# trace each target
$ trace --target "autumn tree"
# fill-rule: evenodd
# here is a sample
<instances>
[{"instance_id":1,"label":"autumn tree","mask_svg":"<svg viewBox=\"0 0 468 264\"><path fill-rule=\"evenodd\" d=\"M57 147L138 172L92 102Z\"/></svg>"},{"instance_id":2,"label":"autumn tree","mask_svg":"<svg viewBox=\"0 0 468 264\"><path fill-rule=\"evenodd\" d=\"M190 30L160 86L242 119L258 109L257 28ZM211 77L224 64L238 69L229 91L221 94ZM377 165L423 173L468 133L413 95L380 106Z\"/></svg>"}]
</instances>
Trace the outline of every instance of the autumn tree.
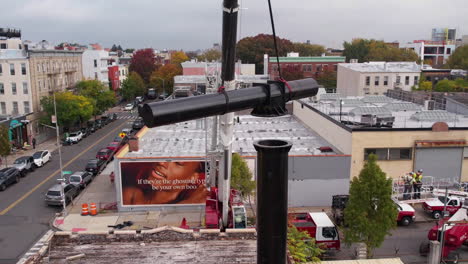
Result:
<instances>
[{"instance_id":1,"label":"autumn tree","mask_svg":"<svg viewBox=\"0 0 468 264\"><path fill-rule=\"evenodd\" d=\"M367 248L367 256L371 258L374 249L382 245L386 235L390 234L390 230L396 227L396 220L398 211L391 197L392 193L392 180L387 178L385 173L381 170L376 161L378 156L371 154L360 173L358 177L354 178L351 182L349 193L349 200L344 211L344 220L346 224L344 231L344 242L349 245L353 243L364 243Z\"/></svg>"},{"instance_id":2,"label":"autumn tree","mask_svg":"<svg viewBox=\"0 0 468 264\"><path fill-rule=\"evenodd\" d=\"M160 67L154 72L153 73L150 78L150 83L152 87L157 87L157 89L158 93L162 93L164 87L164 92L168 94L172 93L173 89L174 81L174 76L183 74L182 73L182 68L174 64L170 63L171 64L167 64ZM164 86L163 88L163 83L162 78L164 81Z\"/></svg>"},{"instance_id":3,"label":"autumn tree","mask_svg":"<svg viewBox=\"0 0 468 264\"><path fill-rule=\"evenodd\" d=\"M289 81L303 79L304 77L303 70L302 72L299 68L291 67L287 67L285 68L281 68L281 74L283 79L287 81Z\"/></svg>"},{"instance_id":4,"label":"autumn tree","mask_svg":"<svg viewBox=\"0 0 468 264\"><path fill-rule=\"evenodd\" d=\"M181 67L181 63L189 60L189 57L182 51L177 51L171 54L171 63Z\"/></svg>"},{"instance_id":5,"label":"autumn tree","mask_svg":"<svg viewBox=\"0 0 468 264\"><path fill-rule=\"evenodd\" d=\"M319 56L326 52L326 50L324 46L315 44L302 43L296 42L298 43L293 43L293 50L291 51L298 52L301 57Z\"/></svg>"},{"instance_id":6,"label":"autumn tree","mask_svg":"<svg viewBox=\"0 0 468 264\"><path fill-rule=\"evenodd\" d=\"M326 71L321 74L317 76L316 81L321 85L328 90L336 89L337 85L337 73L332 71Z\"/></svg>"},{"instance_id":7,"label":"autumn tree","mask_svg":"<svg viewBox=\"0 0 468 264\"><path fill-rule=\"evenodd\" d=\"M221 59L221 51L220 51L217 49L208 49L198 56L197 55L197 60L200 61L212 62L213 61L220 61Z\"/></svg>"},{"instance_id":8,"label":"autumn tree","mask_svg":"<svg viewBox=\"0 0 468 264\"><path fill-rule=\"evenodd\" d=\"M107 87L101 82L97 80L84 80L77 83L76 87L78 94L84 96L92 101L94 110L92 114L97 115L105 111L110 107L114 106L116 102L115 94Z\"/></svg>"},{"instance_id":9,"label":"autumn tree","mask_svg":"<svg viewBox=\"0 0 468 264\"><path fill-rule=\"evenodd\" d=\"M143 96L146 92L146 86L143 80L137 72L130 72L130 73L126 79L122 82L121 90L121 94L124 99L128 101L134 100L133 99L137 96Z\"/></svg>"},{"instance_id":10,"label":"autumn tree","mask_svg":"<svg viewBox=\"0 0 468 264\"><path fill-rule=\"evenodd\" d=\"M90 119L94 113L94 109L93 102L89 99L83 96L79 95L75 95L70 92L57 92L55 95L56 106L57 110L57 121L59 126L64 127L69 127L78 123L84 122ZM55 115L54 104L54 100L52 95L47 97L43 97L40 102L43 108L46 115L41 118L41 123L51 124L51 116Z\"/></svg>"},{"instance_id":11,"label":"autumn tree","mask_svg":"<svg viewBox=\"0 0 468 264\"><path fill-rule=\"evenodd\" d=\"M468 45L463 45L465 46L458 47L452 54L447 61L447 65L452 69L459 69L468 70Z\"/></svg>"},{"instance_id":12,"label":"autumn tree","mask_svg":"<svg viewBox=\"0 0 468 264\"><path fill-rule=\"evenodd\" d=\"M156 68L156 60L154 54L154 50L150 48L146 49L137 50L133 55L130 62L129 69L130 72L136 72L144 81L146 86L149 82L151 74Z\"/></svg>"},{"instance_id":13,"label":"autumn tree","mask_svg":"<svg viewBox=\"0 0 468 264\"><path fill-rule=\"evenodd\" d=\"M276 56L274 44L273 37L272 35L264 34L260 34L253 37L247 37L240 40L237 44L236 54L238 59L239 59L244 63L254 63L256 68L256 72L259 73L263 72L263 65L264 53L274 57ZM276 39L278 46L278 52L280 57L286 56L287 52L293 51L293 43L289 40L278 37Z\"/></svg>"},{"instance_id":14,"label":"autumn tree","mask_svg":"<svg viewBox=\"0 0 468 264\"><path fill-rule=\"evenodd\" d=\"M319 257L326 251L321 248L322 244L317 244L315 239L310 236L306 231L300 231L293 225L288 226L287 241L287 248L291 256L296 263L318 263L321 261Z\"/></svg>"},{"instance_id":15,"label":"autumn tree","mask_svg":"<svg viewBox=\"0 0 468 264\"><path fill-rule=\"evenodd\" d=\"M0 156L2 156L4 158L5 162L5 166L7 166L7 156L10 155L11 149L11 144L9 138L9 129L8 127L4 125L0 125Z\"/></svg>"}]
</instances>

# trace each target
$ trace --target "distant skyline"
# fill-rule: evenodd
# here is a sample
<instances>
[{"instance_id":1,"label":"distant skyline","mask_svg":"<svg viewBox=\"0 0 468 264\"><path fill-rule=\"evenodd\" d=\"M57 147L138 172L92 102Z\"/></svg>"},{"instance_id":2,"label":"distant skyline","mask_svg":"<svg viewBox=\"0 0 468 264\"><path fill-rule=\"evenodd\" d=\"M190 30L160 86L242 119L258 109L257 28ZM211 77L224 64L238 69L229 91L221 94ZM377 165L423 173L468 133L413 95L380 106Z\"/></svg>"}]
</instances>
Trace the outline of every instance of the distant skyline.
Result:
<instances>
[{"instance_id":1,"label":"distant skyline","mask_svg":"<svg viewBox=\"0 0 468 264\"><path fill-rule=\"evenodd\" d=\"M109 1L101 0L17 0L2 2L0 27L14 27L22 30L22 39L36 41L46 40L55 44L62 42L76 42L82 44L97 43L109 48L114 44L120 45L124 48L182 49L186 51L211 48L214 43L221 43L222 8L222 0L173 0L169 1L139 0L130 1L120 0ZM433 0L382 0L378 1L366 0L334 0L322 1L300 0L271 0L274 14L277 36L296 42L304 42L308 40L312 43L334 48L342 48L343 41L350 41L354 38L371 38L390 42L397 41L402 43L418 39L431 39L431 28L440 27L457 28L457 38L468 34L468 2L464 0L437 1ZM267 1L238 0L241 5L239 21L238 39L263 33L272 34L269 17Z\"/></svg>"}]
</instances>

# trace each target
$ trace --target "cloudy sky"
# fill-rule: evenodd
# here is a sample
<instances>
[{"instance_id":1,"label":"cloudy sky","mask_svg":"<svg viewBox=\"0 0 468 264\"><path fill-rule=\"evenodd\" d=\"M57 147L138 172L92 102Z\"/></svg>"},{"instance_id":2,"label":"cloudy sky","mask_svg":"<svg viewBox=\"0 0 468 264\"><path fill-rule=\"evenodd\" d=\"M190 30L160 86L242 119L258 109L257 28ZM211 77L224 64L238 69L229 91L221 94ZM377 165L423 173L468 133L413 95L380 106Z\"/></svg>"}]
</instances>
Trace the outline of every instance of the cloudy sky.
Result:
<instances>
[{"instance_id":1,"label":"cloudy sky","mask_svg":"<svg viewBox=\"0 0 468 264\"><path fill-rule=\"evenodd\" d=\"M221 42L222 0L16 0L12 1L1 0L0 17L0 27L13 27L23 29L23 39L38 41L44 39L56 43L64 41L86 44L97 42L109 48L113 43L120 44L124 48L142 48L146 47L190 50L210 48L214 42ZM457 37L468 34L468 0L325 0L271 0L274 12L277 35L295 41L305 42L306 40L329 47L340 48L344 40L348 41L356 37L372 38L381 40L406 42L415 39L429 39L432 27L449 27L457 29ZM242 5L240 17L240 37L253 36L260 33L272 33L269 21L267 0L238 0Z\"/></svg>"}]
</instances>

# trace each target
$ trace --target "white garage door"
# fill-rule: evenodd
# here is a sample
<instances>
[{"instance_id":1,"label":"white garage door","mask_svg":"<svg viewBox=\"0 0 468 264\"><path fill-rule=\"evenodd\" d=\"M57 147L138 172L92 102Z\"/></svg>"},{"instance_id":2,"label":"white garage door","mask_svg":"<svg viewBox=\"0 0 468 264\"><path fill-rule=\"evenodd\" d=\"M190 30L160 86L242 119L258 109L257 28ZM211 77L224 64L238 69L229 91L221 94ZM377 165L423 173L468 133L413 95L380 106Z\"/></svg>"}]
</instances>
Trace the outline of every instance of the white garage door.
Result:
<instances>
[{"instance_id":1,"label":"white garage door","mask_svg":"<svg viewBox=\"0 0 468 264\"><path fill-rule=\"evenodd\" d=\"M449 179L453 180L460 181L463 157L463 148L417 148L415 156L415 164L414 171L421 169L425 172L422 174L428 176L432 176L436 179L442 180Z\"/></svg>"}]
</instances>

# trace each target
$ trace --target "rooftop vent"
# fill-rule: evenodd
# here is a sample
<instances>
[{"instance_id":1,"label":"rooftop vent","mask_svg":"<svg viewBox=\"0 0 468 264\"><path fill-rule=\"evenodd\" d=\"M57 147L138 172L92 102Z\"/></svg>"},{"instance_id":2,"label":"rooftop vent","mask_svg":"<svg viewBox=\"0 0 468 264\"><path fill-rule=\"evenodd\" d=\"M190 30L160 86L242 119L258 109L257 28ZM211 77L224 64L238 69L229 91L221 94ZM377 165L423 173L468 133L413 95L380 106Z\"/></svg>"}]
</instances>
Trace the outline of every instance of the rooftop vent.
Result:
<instances>
[{"instance_id":1,"label":"rooftop vent","mask_svg":"<svg viewBox=\"0 0 468 264\"><path fill-rule=\"evenodd\" d=\"M333 149L331 147L327 146L323 146L318 148L322 153L333 152Z\"/></svg>"}]
</instances>

